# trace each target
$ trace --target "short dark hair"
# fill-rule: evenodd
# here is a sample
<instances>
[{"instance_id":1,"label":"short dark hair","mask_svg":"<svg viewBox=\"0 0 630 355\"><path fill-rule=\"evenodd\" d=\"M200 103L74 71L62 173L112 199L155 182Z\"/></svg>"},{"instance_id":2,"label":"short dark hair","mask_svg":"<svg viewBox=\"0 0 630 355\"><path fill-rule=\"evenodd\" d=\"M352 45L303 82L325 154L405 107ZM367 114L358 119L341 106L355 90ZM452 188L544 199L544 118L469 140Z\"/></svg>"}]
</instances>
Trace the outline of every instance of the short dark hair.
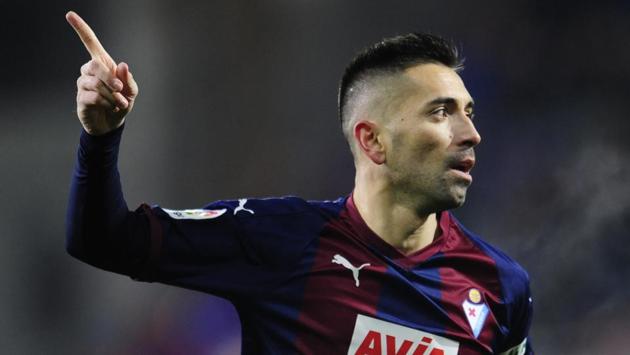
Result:
<instances>
[{"instance_id":1,"label":"short dark hair","mask_svg":"<svg viewBox=\"0 0 630 355\"><path fill-rule=\"evenodd\" d=\"M353 86L369 76L376 74L396 74L421 63L439 63L458 71L463 69L463 59L459 54L457 47L450 41L435 35L424 33L411 33L384 39L358 53L346 68L339 86L338 101L338 113L343 128L345 119L344 110L351 98L350 92Z\"/></svg>"}]
</instances>

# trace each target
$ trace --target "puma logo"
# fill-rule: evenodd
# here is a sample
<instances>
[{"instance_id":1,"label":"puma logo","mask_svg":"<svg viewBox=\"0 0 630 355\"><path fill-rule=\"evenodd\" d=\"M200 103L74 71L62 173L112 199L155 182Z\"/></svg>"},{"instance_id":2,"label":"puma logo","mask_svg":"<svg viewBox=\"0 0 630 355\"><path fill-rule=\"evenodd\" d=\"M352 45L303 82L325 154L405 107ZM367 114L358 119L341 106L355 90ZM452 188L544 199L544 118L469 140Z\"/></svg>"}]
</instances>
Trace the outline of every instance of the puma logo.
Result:
<instances>
[{"instance_id":1,"label":"puma logo","mask_svg":"<svg viewBox=\"0 0 630 355\"><path fill-rule=\"evenodd\" d=\"M355 286L359 288L359 272L361 269L370 265L369 263L365 263L358 267L356 267L350 263L347 259L342 256L338 254L335 254L332 260L333 263L338 264L339 264L352 271L352 274L355 281Z\"/></svg>"},{"instance_id":2,"label":"puma logo","mask_svg":"<svg viewBox=\"0 0 630 355\"><path fill-rule=\"evenodd\" d=\"M246 211L252 214L254 214L254 211L250 209L248 209L244 207L247 201L247 199L239 199L239 205L238 207L234 209L233 214L235 215L240 211Z\"/></svg>"}]
</instances>

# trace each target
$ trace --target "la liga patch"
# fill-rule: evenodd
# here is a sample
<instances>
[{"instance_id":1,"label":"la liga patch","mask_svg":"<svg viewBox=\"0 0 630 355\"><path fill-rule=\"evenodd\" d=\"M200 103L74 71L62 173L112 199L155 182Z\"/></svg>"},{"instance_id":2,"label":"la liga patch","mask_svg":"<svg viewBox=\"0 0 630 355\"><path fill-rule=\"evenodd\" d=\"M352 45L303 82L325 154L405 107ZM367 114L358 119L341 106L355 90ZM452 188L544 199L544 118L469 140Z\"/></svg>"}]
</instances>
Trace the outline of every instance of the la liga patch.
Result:
<instances>
[{"instance_id":1,"label":"la liga patch","mask_svg":"<svg viewBox=\"0 0 630 355\"><path fill-rule=\"evenodd\" d=\"M209 210L211 209L197 209L177 210L173 210L162 208L162 210L168 214L171 218L176 219L183 219L200 220L211 219L219 217L225 213L228 209Z\"/></svg>"}]
</instances>

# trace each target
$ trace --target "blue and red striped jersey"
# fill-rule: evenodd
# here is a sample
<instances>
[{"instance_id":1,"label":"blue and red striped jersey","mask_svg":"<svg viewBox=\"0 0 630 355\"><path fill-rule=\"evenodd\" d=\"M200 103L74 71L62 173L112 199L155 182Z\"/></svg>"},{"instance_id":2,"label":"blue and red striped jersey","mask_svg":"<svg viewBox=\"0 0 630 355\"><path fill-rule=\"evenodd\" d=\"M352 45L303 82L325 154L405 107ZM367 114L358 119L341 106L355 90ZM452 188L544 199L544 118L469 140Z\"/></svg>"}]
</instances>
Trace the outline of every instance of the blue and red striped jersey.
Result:
<instances>
[{"instance_id":1,"label":"blue and red striped jersey","mask_svg":"<svg viewBox=\"0 0 630 355\"><path fill-rule=\"evenodd\" d=\"M68 249L71 254L98 267L128 275L139 280L160 282L224 297L233 303L241 319L243 354L355 354L436 355L497 353L512 354L533 354L527 338L532 312L532 304L527 273L513 260L466 229L447 211L439 213L439 234L430 245L410 255L404 254L378 237L362 219L350 195L333 201L308 201L295 197L218 201L195 210L172 210L143 204L136 212L128 211L123 199L115 163L119 138L90 138L83 135L74 179L68 216Z\"/></svg>"}]
</instances>

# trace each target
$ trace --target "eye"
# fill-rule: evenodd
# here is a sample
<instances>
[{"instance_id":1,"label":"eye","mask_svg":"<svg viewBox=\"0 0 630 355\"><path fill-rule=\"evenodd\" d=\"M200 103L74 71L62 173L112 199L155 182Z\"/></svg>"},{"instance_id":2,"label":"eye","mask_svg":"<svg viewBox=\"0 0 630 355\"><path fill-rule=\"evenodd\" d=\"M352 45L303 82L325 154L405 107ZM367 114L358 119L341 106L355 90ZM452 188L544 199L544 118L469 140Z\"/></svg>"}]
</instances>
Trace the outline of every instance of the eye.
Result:
<instances>
[{"instance_id":1,"label":"eye","mask_svg":"<svg viewBox=\"0 0 630 355\"><path fill-rule=\"evenodd\" d=\"M474 120L475 118L475 113L471 111L472 112L468 112L466 113L467 117L471 120Z\"/></svg>"},{"instance_id":2,"label":"eye","mask_svg":"<svg viewBox=\"0 0 630 355\"><path fill-rule=\"evenodd\" d=\"M431 115L436 116L440 118L444 118L448 117L448 112L446 107L441 107L437 108L431 112Z\"/></svg>"}]
</instances>

